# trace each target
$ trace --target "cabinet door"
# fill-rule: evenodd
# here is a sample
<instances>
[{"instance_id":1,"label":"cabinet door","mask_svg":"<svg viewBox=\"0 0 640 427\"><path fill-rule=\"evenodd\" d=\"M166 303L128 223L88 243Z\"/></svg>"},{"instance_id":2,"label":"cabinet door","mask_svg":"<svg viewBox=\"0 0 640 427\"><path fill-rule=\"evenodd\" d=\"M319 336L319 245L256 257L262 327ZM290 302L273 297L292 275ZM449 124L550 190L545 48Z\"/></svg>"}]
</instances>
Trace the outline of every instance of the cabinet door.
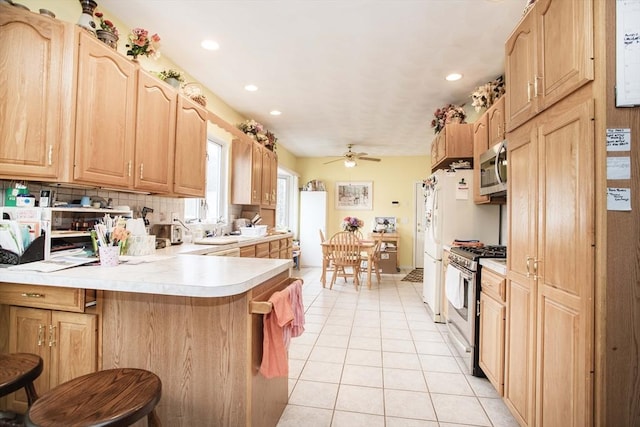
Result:
<instances>
[{"instance_id":1,"label":"cabinet door","mask_svg":"<svg viewBox=\"0 0 640 427\"><path fill-rule=\"evenodd\" d=\"M487 110L488 144L488 148L504 140L506 131L505 126L505 97L503 96L493 105Z\"/></svg>"},{"instance_id":2,"label":"cabinet door","mask_svg":"<svg viewBox=\"0 0 640 427\"><path fill-rule=\"evenodd\" d=\"M266 206L271 205L271 193L272 189L271 182L271 166L270 153L271 153L268 149L264 148L260 151L262 151L261 190L261 205Z\"/></svg>"},{"instance_id":3,"label":"cabinet door","mask_svg":"<svg viewBox=\"0 0 640 427\"><path fill-rule=\"evenodd\" d=\"M507 279L507 327L506 336L504 400L521 425L532 425L533 419L535 392L534 384L535 372L535 310L536 282L532 277L532 266L537 249L536 232L537 214L537 135L535 127L530 123L519 128L509 136L508 155L508 212L509 218L508 245L509 249Z\"/></svg>"},{"instance_id":4,"label":"cabinet door","mask_svg":"<svg viewBox=\"0 0 640 427\"><path fill-rule=\"evenodd\" d=\"M526 121L536 113L537 109L535 102L533 82L536 66L536 42L534 30L536 21L534 13L532 9L519 24L505 44L505 88L506 94L505 102L507 129L512 130Z\"/></svg>"},{"instance_id":5,"label":"cabinet door","mask_svg":"<svg viewBox=\"0 0 640 427\"><path fill-rule=\"evenodd\" d=\"M206 156L207 134L207 112L201 106L179 95L177 110L175 151L174 193L185 196L198 197L204 197L206 182Z\"/></svg>"},{"instance_id":6,"label":"cabinet door","mask_svg":"<svg viewBox=\"0 0 640 427\"><path fill-rule=\"evenodd\" d=\"M8 179L33 178L56 180L64 167L62 149L71 138L72 133L68 126L71 121L72 100L71 91L73 75L73 31L68 24L14 8L5 3L0 6L0 62L2 70L0 74L0 158L0 176Z\"/></svg>"},{"instance_id":7,"label":"cabinet door","mask_svg":"<svg viewBox=\"0 0 640 427\"><path fill-rule=\"evenodd\" d=\"M129 60L108 47L103 43L82 31L80 37L78 70L74 181L82 183L110 186L120 188L130 188L133 183L133 169L136 110L136 66Z\"/></svg>"},{"instance_id":8,"label":"cabinet door","mask_svg":"<svg viewBox=\"0 0 640 427\"><path fill-rule=\"evenodd\" d=\"M89 314L54 311L51 314L51 327L50 388L54 387L79 376L97 371L97 322L96 315Z\"/></svg>"},{"instance_id":9,"label":"cabinet door","mask_svg":"<svg viewBox=\"0 0 640 427\"><path fill-rule=\"evenodd\" d=\"M496 389L501 397L504 391L504 367L505 315L506 310L504 305L489 296L485 293L481 291L480 300L480 339L479 364L486 376Z\"/></svg>"},{"instance_id":10,"label":"cabinet door","mask_svg":"<svg viewBox=\"0 0 640 427\"><path fill-rule=\"evenodd\" d=\"M550 106L594 78L593 43L594 38L593 9L593 0L538 0L534 9L536 20L537 44L538 49L536 73L534 77L534 93L539 99L539 109L541 110Z\"/></svg>"},{"instance_id":11,"label":"cabinet door","mask_svg":"<svg viewBox=\"0 0 640 427\"><path fill-rule=\"evenodd\" d=\"M49 339L50 311L47 310L10 306L9 343L9 352L13 353L20 352L38 354L43 360L43 371L39 377L34 381L34 385L39 396L50 388L49 377L50 362ZM9 395L8 404L12 410L23 412L27 409L27 399L23 389Z\"/></svg>"},{"instance_id":12,"label":"cabinet door","mask_svg":"<svg viewBox=\"0 0 640 427\"><path fill-rule=\"evenodd\" d=\"M594 215L594 152L593 101L578 105L564 114L554 116L539 127L538 140L539 171L538 176L539 195L538 216L538 250L532 273L537 277L538 288L537 315L538 351L536 387L536 423L542 425L584 426L590 424L593 411L593 353L594 327L593 323L595 222Z\"/></svg>"},{"instance_id":13,"label":"cabinet door","mask_svg":"<svg viewBox=\"0 0 640 427\"><path fill-rule=\"evenodd\" d=\"M252 152L252 162L251 185L251 204L256 205L261 204L262 200L262 150L260 145L256 143L253 143Z\"/></svg>"},{"instance_id":14,"label":"cabinet door","mask_svg":"<svg viewBox=\"0 0 640 427\"><path fill-rule=\"evenodd\" d=\"M134 185L136 189L159 193L171 193L172 180L174 165L174 149L176 133L176 114L177 92L161 81L140 70L138 76L136 135Z\"/></svg>"},{"instance_id":15,"label":"cabinet door","mask_svg":"<svg viewBox=\"0 0 640 427\"><path fill-rule=\"evenodd\" d=\"M276 208L277 204L278 170L278 161L276 153L269 151L270 171L271 175L270 178L271 194L270 201L270 207Z\"/></svg>"},{"instance_id":16,"label":"cabinet door","mask_svg":"<svg viewBox=\"0 0 640 427\"><path fill-rule=\"evenodd\" d=\"M489 147L488 138L488 117L485 112L477 121L473 123L474 159L474 174L473 189L474 203L479 204L490 203L490 197L485 195L480 195L481 174L480 167L480 155L486 151Z\"/></svg>"},{"instance_id":17,"label":"cabinet door","mask_svg":"<svg viewBox=\"0 0 640 427\"><path fill-rule=\"evenodd\" d=\"M253 143L245 139L234 139L232 143L231 160L232 165L231 176L231 203L248 205L252 204L252 184L253 164L252 160L253 152Z\"/></svg>"}]
</instances>

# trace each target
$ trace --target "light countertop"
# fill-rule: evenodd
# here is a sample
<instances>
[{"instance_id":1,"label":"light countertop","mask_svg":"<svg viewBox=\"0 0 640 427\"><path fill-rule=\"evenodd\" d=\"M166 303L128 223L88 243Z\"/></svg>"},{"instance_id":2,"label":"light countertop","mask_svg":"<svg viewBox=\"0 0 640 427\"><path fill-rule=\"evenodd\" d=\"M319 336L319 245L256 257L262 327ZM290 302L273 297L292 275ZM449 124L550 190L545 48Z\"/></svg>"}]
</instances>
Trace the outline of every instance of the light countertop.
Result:
<instances>
[{"instance_id":1,"label":"light countertop","mask_svg":"<svg viewBox=\"0 0 640 427\"><path fill-rule=\"evenodd\" d=\"M480 265L489 269L500 275L506 276L507 271L506 264L506 258L480 258Z\"/></svg>"},{"instance_id":2,"label":"light countertop","mask_svg":"<svg viewBox=\"0 0 640 427\"><path fill-rule=\"evenodd\" d=\"M251 242L247 241L241 245L236 243L231 245L205 245L187 244L177 245L156 251L151 262L139 262L148 257L130 257L132 261L122 263L115 267L104 267L97 265L88 265L46 273L27 270L14 270L0 267L0 282L103 290L196 297L221 297L241 294L272 277L292 267L292 260L282 259L202 256L207 253L242 246ZM269 236L269 240L286 237L286 235ZM254 239L253 244L264 239Z\"/></svg>"}]
</instances>

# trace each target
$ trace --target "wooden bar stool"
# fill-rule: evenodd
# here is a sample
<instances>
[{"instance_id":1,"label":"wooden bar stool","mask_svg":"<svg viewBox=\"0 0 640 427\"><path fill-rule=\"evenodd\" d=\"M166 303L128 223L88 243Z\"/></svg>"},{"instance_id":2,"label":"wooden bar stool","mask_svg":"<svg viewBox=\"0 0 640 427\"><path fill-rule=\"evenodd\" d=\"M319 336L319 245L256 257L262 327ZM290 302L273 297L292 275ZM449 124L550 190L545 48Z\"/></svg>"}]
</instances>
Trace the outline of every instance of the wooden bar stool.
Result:
<instances>
[{"instance_id":1,"label":"wooden bar stool","mask_svg":"<svg viewBox=\"0 0 640 427\"><path fill-rule=\"evenodd\" d=\"M161 423L155 412L155 408L161 397L161 381L154 373L140 369L123 368L106 370L85 375L66 382L43 394L29 409L25 417L25 425L31 427L51 427L55 426L78 427L87 427L128 426L147 416L149 426L160 427Z\"/></svg>"},{"instance_id":2,"label":"wooden bar stool","mask_svg":"<svg viewBox=\"0 0 640 427\"><path fill-rule=\"evenodd\" d=\"M38 355L27 353L12 353L8 354L0 354L0 396L7 395L24 387L27 397L28 404L30 407L38 397L33 383L41 373L43 369L43 360Z\"/></svg>"}]
</instances>

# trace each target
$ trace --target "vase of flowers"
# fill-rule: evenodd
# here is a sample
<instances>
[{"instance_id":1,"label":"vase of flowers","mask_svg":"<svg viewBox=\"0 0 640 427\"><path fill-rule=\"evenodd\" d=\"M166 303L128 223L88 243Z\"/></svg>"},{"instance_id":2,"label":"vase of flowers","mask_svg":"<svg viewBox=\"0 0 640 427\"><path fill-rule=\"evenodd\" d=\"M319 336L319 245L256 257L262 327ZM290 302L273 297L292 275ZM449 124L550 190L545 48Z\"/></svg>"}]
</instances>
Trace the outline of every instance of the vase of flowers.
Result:
<instances>
[{"instance_id":1,"label":"vase of flowers","mask_svg":"<svg viewBox=\"0 0 640 427\"><path fill-rule=\"evenodd\" d=\"M443 129L446 124L451 123L465 123L466 115L464 109L460 106L450 104L442 108L437 109L434 113L434 118L431 123L431 125L434 129L434 133L439 133Z\"/></svg>"},{"instance_id":2,"label":"vase of flowers","mask_svg":"<svg viewBox=\"0 0 640 427\"><path fill-rule=\"evenodd\" d=\"M117 41L119 40L119 36L118 31L114 24L109 20L104 18L103 12L96 12L94 17L97 17L99 21L98 26L99 27L96 31L96 35L98 39L112 48L117 50Z\"/></svg>"},{"instance_id":3,"label":"vase of flowers","mask_svg":"<svg viewBox=\"0 0 640 427\"><path fill-rule=\"evenodd\" d=\"M129 42L126 46L128 50L126 53L128 56L132 56L134 61L136 61L138 56L152 56L155 58L159 57L159 51L157 46L161 39L156 33L149 37L147 30L140 28L134 28L131 32L128 37Z\"/></svg>"},{"instance_id":4,"label":"vase of flowers","mask_svg":"<svg viewBox=\"0 0 640 427\"><path fill-rule=\"evenodd\" d=\"M184 82L184 78L181 72L171 69L167 70L164 70L158 73L159 78L169 84L175 88L179 88L180 84Z\"/></svg>"},{"instance_id":5,"label":"vase of flowers","mask_svg":"<svg viewBox=\"0 0 640 427\"><path fill-rule=\"evenodd\" d=\"M364 221L355 217L348 216L343 219L342 225L342 229L345 231L352 232L358 231L357 230L364 225Z\"/></svg>"}]
</instances>

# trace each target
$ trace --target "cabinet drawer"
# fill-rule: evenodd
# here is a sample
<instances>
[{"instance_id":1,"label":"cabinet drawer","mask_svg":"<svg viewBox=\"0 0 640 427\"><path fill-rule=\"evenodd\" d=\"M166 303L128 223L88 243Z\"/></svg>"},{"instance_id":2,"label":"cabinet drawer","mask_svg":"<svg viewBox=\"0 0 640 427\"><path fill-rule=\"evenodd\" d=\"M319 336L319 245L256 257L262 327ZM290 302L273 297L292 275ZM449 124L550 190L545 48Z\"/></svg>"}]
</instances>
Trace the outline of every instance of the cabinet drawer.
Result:
<instances>
[{"instance_id":1,"label":"cabinet drawer","mask_svg":"<svg viewBox=\"0 0 640 427\"><path fill-rule=\"evenodd\" d=\"M84 312L86 299L84 289L72 288L65 288L44 286L11 284L2 283L0 286L0 304L38 308L42 308L76 312Z\"/></svg>"},{"instance_id":2,"label":"cabinet drawer","mask_svg":"<svg viewBox=\"0 0 640 427\"><path fill-rule=\"evenodd\" d=\"M255 245L248 245L250 246L245 246L240 248L240 256L243 257L254 257L256 256Z\"/></svg>"},{"instance_id":3,"label":"cabinet drawer","mask_svg":"<svg viewBox=\"0 0 640 427\"><path fill-rule=\"evenodd\" d=\"M268 258L269 256L269 242L264 242L255 245L255 256L258 258Z\"/></svg>"},{"instance_id":4,"label":"cabinet drawer","mask_svg":"<svg viewBox=\"0 0 640 427\"><path fill-rule=\"evenodd\" d=\"M506 295L505 288L505 278L502 276L494 272L485 268L481 272L481 287L482 291L493 297L498 300L503 302L506 300L505 295Z\"/></svg>"},{"instance_id":5,"label":"cabinet drawer","mask_svg":"<svg viewBox=\"0 0 640 427\"><path fill-rule=\"evenodd\" d=\"M279 251L280 247L280 240L269 241L270 252Z\"/></svg>"}]
</instances>

